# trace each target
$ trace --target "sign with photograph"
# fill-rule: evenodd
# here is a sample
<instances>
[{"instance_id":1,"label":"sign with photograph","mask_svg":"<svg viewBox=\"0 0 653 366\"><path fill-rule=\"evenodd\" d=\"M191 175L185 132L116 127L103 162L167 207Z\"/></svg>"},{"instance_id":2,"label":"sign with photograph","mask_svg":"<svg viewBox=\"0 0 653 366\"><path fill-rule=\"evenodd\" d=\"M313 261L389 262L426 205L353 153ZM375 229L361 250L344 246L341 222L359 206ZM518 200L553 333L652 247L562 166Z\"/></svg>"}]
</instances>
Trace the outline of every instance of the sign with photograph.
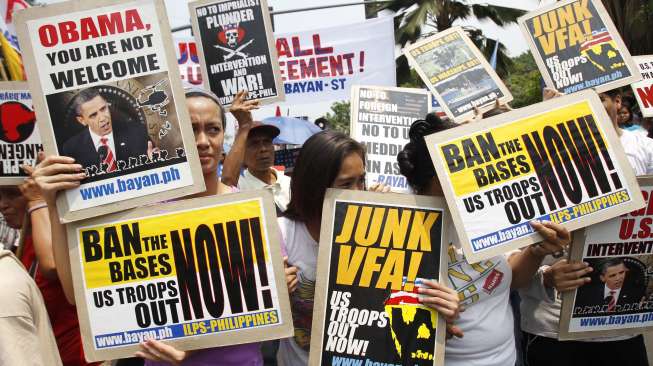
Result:
<instances>
[{"instance_id":1,"label":"sign with photograph","mask_svg":"<svg viewBox=\"0 0 653 366\"><path fill-rule=\"evenodd\" d=\"M36 123L36 119L33 107L32 98L26 82L0 82L0 123L2 127L0 131L0 185L17 185L22 183L27 175L19 166L23 165L35 166L39 153L43 148Z\"/></svg>"},{"instance_id":2,"label":"sign with photograph","mask_svg":"<svg viewBox=\"0 0 653 366\"><path fill-rule=\"evenodd\" d=\"M411 189L405 177L400 173L397 161L397 155L410 140L408 135L410 127L415 120L423 119L430 110L430 93L426 90L403 88L367 86L356 86L352 87L350 132L352 137L366 146L367 169L366 183L368 187L376 183L382 183L390 187L394 193L410 193Z\"/></svg>"},{"instance_id":3,"label":"sign with photograph","mask_svg":"<svg viewBox=\"0 0 653 366\"><path fill-rule=\"evenodd\" d=\"M640 108L643 117L653 117L653 55L648 55L646 56L637 56L633 57L637 65L642 78L642 80L631 85Z\"/></svg>"},{"instance_id":4,"label":"sign with photograph","mask_svg":"<svg viewBox=\"0 0 653 366\"><path fill-rule=\"evenodd\" d=\"M520 26L547 86L568 94L593 87L598 93L633 83L640 79L637 67L601 1L589 0L564 0L539 8L519 18Z\"/></svg>"},{"instance_id":5,"label":"sign with photograph","mask_svg":"<svg viewBox=\"0 0 653 366\"><path fill-rule=\"evenodd\" d=\"M309 365L359 364L364 365L442 365L444 358L445 321L435 310L421 303L417 291L424 279L432 279L447 283L447 258L444 240L448 222L445 203L441 198L398 194L328 189L323 209L315 292Z\"/></svg>"},{"instance_id":6,"label":"sign with photograph","mask_svg":"<svg viewBox=\"0 0 653 366\"><path fill-rule=\"evenodd\" d=\"M87 174L80 187L63 192L58 196L57 207L63 221L77 220L178 197L205 190L188 115L163 0L130 1L94 0L75 0L42 7L32 7L16 14L18 33L23 52L38 123L46 154L72 156Z\"/></svg>"},{"instance_id":7,"label":"sign with photograph","mask_svg":"<svg viewBox=\"0 0 653 366\"><path fill-rule=\"evenodd\" d=\"M284 101L284 94L271 25L271 21L266 0L253 0L249 1L235 0L202 0L189 3L193 32L196 36L198 50L202 67L202 74L205 78L204 85L212 90L219 98L223 106L231 105L234 98L238 91L245 90L249 91L248 100L257 99L263 104Z\"/></svg>"},{"instance_id":8,"label":"sign with photograph","mask_svg":"<svg viewBox=\"0 0 653 366\"><path fill-rule=\"evenodd\" d=\"M534 231L529 222L533 220L557 222L572 230L594 224L642 207L644 204L635 178L611 121L596 93L590 90L558 98L445 131L430 135L425 138L436 171L452 213L455 226L467 259L472 263L530 244L541 241L541 236Z\"/></svg>"},{"instance_id":9,"label":"sign with photograph","mask_svg":"<svg viewBox=\"0 0 653 366\"><path fill-rule=\"evenodd\" d=\"M482 112L494 108L497 99L502 103L507 103L513 99L509 91L484 57L460 27L453 27L406 47L403 51L409 62L432 92L440 105L449 118L456 123L471 120L474 116L475 106Z\"/></svg>"},{"instance_id":10,"label":"sign with photograph","mask_svg":"<svg viewBox=\"0 0 653 366\"><path fill-rule=\"evenodd\" d=\"M85 355L91 361L131 357L145 339L158 339L184 350L231 345L287 337L292 334L292 323L273 199L270 193L263 191L249 192L194 199L136 209L71 224L67 226L75 294Z\"/></svg>"},{"instance_id":11,"label":"sign with photograph","mask_svg":"<svg viewBox=\"0 0 653 366\"><path fill-rule=\"evenodd\" d=\"M583 230L574 233L574 240L570 255L570 262L586 262L594 270L588 275L592 281L574 291L563 292L559 339L595 338L601 336L630 335L653 328L653 239L653 178L645 177L638 179L646 204L643 208L598 224L587 227Z\"/></svg>"}]
</instances>

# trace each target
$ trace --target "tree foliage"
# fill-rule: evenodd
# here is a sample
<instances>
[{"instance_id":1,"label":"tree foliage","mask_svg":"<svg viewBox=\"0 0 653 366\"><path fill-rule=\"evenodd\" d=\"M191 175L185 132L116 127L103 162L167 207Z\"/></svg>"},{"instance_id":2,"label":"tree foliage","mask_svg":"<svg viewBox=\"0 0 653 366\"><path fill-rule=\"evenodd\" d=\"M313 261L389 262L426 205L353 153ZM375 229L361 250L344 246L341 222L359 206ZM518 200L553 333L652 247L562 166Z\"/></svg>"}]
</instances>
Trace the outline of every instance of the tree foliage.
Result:
<instances>
[{"instance_id":1,"label":"tree foliage","mask_svg":"<svg viewBox=\"0 0 653 366\"><path fill-rule=\"evenodd\" d=\"M350 101L342 101L340 102L334 102L331 106L331 112L329 112L325 115L326 123L326 128L342 132L349 135L350 119Z\"/></svg>"},{"instance_id":2,"label":"tree foliage","mask_svg":"<svg viewBox=\"0 0 653 366\"><path fill-rule=\"evenodd\" d=\"M507 78L503 78L506 85L513 95L514 99L511 104L513 108L521 108L542 101L541 79L541 75L534 59L530 51L527 51L512 59Z\"/></svg>"}]
</instances>

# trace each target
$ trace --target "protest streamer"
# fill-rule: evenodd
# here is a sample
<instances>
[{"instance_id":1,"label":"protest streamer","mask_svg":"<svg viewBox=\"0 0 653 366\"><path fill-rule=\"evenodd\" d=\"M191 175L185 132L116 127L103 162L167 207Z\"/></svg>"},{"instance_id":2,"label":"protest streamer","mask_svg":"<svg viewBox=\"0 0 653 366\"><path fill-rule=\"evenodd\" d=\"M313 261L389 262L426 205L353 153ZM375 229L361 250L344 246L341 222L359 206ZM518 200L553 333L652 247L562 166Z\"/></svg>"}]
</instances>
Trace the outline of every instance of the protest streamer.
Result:
<instances>
[{"instance_id":1,"label":"protest streamer","mask_svg":"<svg viewBox=\"0 0 653 366\"><path fill-rule=\"evenodd\" d=\"M631 85L640 108L643 117L653 117L653 55L648 55L646 56L637 56L633 57L637 65L642 78L642 80Z\"/></svg>"},{"instance_id":2,"label":"protest streamer","mask_svg":"<svg viewBox=\"0 0 653 366\"><path fill-rule=\"evenodd\" d=\"M394 54L395 47L393 17L383 17L352 24L293 33L275 34L277 50L282 78L285 90L287 103L313 103L321 101L348 100L351 94L351 86L356 85L396 86L396 68Z\"/></svg>"},{"instance_id":3,"label":"protest streamer","mask_svg":"<svg viewBox=\"0 0 653 366\"><path fill-rule=\"evenodd\" d=\"M273 198L269 192L260 191L200 198L136 209L67 225L75 294L85 355L91 361L121 358L133 355L140 343L147 339L158 339L184 350L248 343L291 336L293 330Z\"/></svg>"},{"instance_id":4,"label":"protest streamer","mask_svg":"<svg viewBox=\"0 0 653 366\"><path fill-rule=\"evenodd\" d=\"M635 178L611 121L595 92L588 90L547 101L467 125L430 135L425 138L437 174L453 216L453 220L467 260L472 263L542 240L529 223L534 220L557 222L572 230L594 224L642 207L644 203Z\"/></svg>"},{"instance_id":5,"label":"protest streamer","mask_svg":"<svg viewBox=\"0 0 653 366\"><path fill-rule=\"evenodd\" d=\"M366 164L366 183L368 187L375 183L382 183L391 187L394 192L410 194L411 190L405 177L400 173L397 161L397 155L410 140L408 134L410 127L415 120L424 119L431 107L430 94L427 90L403 88L368 86L360 86L356 85L352 87L351 102L351 114L350 129L352 137L366 146L367 159Z\"/></svg>"},{"instance_id":6,"label":"protest streamer","mask_svg":"<svg viewBox=\"0 0 653 366\"><path fill-rule=\"evenodd\" d=\"M574 239L570 254L570 262L586 262L594 270L588 275L591 281L575 290L562 293L559 339L564 340L635 334L653 329L653 275L650 270L653 265L653 176L637 178L647 206L629 213L585 228L574 233Z\"/></svg>"},{"instance_id":7,"label":"protest streamer","mask_svg":"<svg viewBox=\"0 0 653 366\"><path fill-rule=\"evenodd\" d=\"M217 95L224 106L230 105L238 91L245 90L249 91L248 100L258 100L264 105L284 100L284 91L272 31L271 20L266 0L202 0L189 3L193 32L197 41L197 48L204 77L204 85Z\"/></svg>"},{"instance_id":8,"label":"protest streamer","mask_svg":"<svg viewBox=\"0 0 653 366\"><path fill-rule=\"evenodd\" d=\"M309 365L357 364L362 365L443 365L444 354L445 321L436 311L420 303L417 290L424 279L433 279L447 284L447 258L444 240L449 223L444 200L435 197L329 189L326 194L323 210L317 270Z\"/></svg>"},{"instance_id":9,"label":"protest streamer","mask_svg":"<svg viewBox=\"0 0 653 366\"><path fill-rule=\"evenodd\" d=\"M632 83L640 79L636 65L601 1L587 0L564 0L539 8L519 18L518 22L527 41L547 86L566 94L586 89L593 88L599 93Z\"/></svg>"},{"instance_id":10,"label":"protest streamer","mask_svg":"<svg viewBox=\"0 0 653 366\"><path fill-rule=\"evenodd\" d=\"M180 72L181 80L196 86L202 86L202 80L201 67L198 56L196 43L193 37L175 37L174 41L176 45L175 49Z\"/></svg>"},{"instance_id":11,"label":"protest streamer","mask_svg":"<svg viewBox=\"0 0 653 366\"><path fill-rule=\"evenodd\" d=\"M20 185L28 175L19 167L23 165L35 166L38 156L38 152L44 150L36 123L36 118L33 109L32 98L26 82L0 82L0 123L2 127L0 131L0 185Z\"/></svg>"},{"instance_id":12,"label":"protest streamer","mask_svg":"<svg viewBox=\"0 0 653 366\"><path fill-rule=\"evenodd\" d=\"M478 49L460 27L453 27L404 48L403 52L410 64L417 72L426 85L431 91L446 114L455 123L471 120L474 116L474 106L482 112L494 108L497 99L502 103L507 103L513 99L510 92Z\"/></svg>"},{"instance_id":13,"label":"protest streamer","mask_svg":"<svg viewBox=\"0 0 653 366\"><path fill-rule=\"evenodd\" d=\"M49 155L72 156L83 168L87 175L78 188L68 190L58 195L57 206L60 217L64 222L96 216L203 191L204 185L188 115L163 0L130 1L94 0L77 0L23 10L15 15L19 39L23 50L26 69L45 152Z\"/></svg>"}]
</instances>

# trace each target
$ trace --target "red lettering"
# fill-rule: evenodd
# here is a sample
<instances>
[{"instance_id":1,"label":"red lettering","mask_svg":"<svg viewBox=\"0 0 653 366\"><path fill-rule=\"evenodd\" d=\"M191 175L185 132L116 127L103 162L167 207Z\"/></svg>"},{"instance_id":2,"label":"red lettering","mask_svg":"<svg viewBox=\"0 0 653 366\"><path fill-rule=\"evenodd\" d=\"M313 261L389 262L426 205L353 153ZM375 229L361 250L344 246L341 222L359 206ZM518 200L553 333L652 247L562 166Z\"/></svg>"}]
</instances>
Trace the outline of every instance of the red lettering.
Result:
<instances>
[{"instance_id":1,"label":"red lettering","mask_svg":"<svg viewBox=\"0 0 653 366\"><path fill-rule=\"evenodd\" d=\"M93 18L82 18L80 21L81 35L81 39L84 39L95 38L99 37L99 34L95 24L92 19Z\"/></svg>"},{"instance_id":2,"label":"red lettering","mask_svg":"<svg viewBox=\"0 0 653 366\"><path fill-rule=\"evenodd\" d=\"M315 77L317 76L316 71L315 60L316 59L312 58L308 60L308 64L306 59L303 59L299 60L300 71L301 79Z\"/></svg>"},{"instance_id":3,"label":"red lettering","mask_svg":"<svg viewBox=\"0 0 653 366\"><path fill-rule=\"evenodd\" d=\"M65 44L67 43L74 42L79 40L79 35L77 32L75 23L71 21L68 21L59 23L59 30L61 38L61 43Z\"/></svg>"},{"instance_id":4,"label":"red lettering","mask_svg":"<svg viewBox=\"0 0 653 366\"><path fill-rule=\"evenodd\" d=\"M58 43L58 34L56 28L52 25L48 24L40 27L38 31L39 33L39 37L41 44L45 47L52 47Z\"/></svg>"},{"instance_id":5,"label":"red lettering","mask_svg":"<svg viewBox=\"0 0 653 366\"><path fill-rule=\"evenodd\" d=\"M98 23L100 30L101 36L106 36L110 34L123 33L124 31L121 14L118 11L109 15L102 15L98 16Z\"/></svg>"},{"instance_id":6,"label":"red lettering","mask_svg":"<svg viewBox=\"0 0 653 366\"><path fill-rule=\"evenodd\" d=\"M145 28L142 23L142 21L138 12L136 9L130 9L125 12L126 23L126 27L125 28L126 32L130 32L134 30L140 30Z\"/></svg>"},{"instance_id":7,"label":"red lettering","mask_svg":"<svg viewBox=\"0 0 653 366\"><path fill-rule=\"evenodd\" d=\"M331 56L330 58L331 76L342 76L343 74L342 55L337 55L339 56Z\"/></svg>"},{"instance_id":8,"label":"red lettering","mask_svg":"<svg viewBox=\"0 0 653 366\"><path fill-rule=\"evenodd\" d=\"M278 55L279 58L284 57L292 57L292 53L287 41L285 38L278 38L276 41L276 47Z\"/></svg>"},{"instance_id":9,"label":"red lettering","mask_svg":"<svg viewBox=\"0 0 653 366\"><path fill-rule=\"evenodd\" d=\"M353 54L355 53L347 53L349 54L345 54L341 57L347 62L348 69L347 67L348 73L349 74L353 74L353 63L352 61L355 55Z\"/></svg>"},{"instance_id":10,"label":"red lettering","mask_svg":"<svg viewBox=\"0 0 653 366\"><path fill-rule=\"evenodd\" d=\"M329 57L327 56L323 56L316 58L317 70L317 72L318 76L322 78L331 76L330 75L329 71L328 73L329 65Z\"/></svg>"},{"instance_id":11,"label":"red lettering","mask_svg":"<svg viewBox=\"0 0 653 366\"><path fill-rule=\"evenodd\" d=\"M306 50L302 50L301 48L300 41L299 37L292 37L293 53L294 57L307 56L314 54L312 49Z\"/></svg>"},{"instance_id":12,"label":"red lettering","mask_svg":"<svg viewBox=\"0 0 653 366\"><path fill-rule=\"evenodd\" d=\"M333 53L333 47L324 47L326 48L321 47L320 35L319 34L315 34L311 37L313 38L313 43L316 56L317 55L332 53Z\"/></svg>"},{"instance_id":13,"label":"red lettering","mask_svg":"<svg viewBox=\"0 0 653 366\"><path fill-rule=\"evenodd\" d=\"M298 60L289 60L291 61L287 61L287 71L288 79L291 80L296 80L301 78L298 74L298 70L294 67L298 64Z\"/></svg>"},{"instance_id":14,"label":"red lettering","mask_svg":"<svg viewBox=\"0 0 653 366\"><path fill-rule=\"evenodd\" d=\"M653 107L653 86L645 86L645 87L637 89L638 94L641 100L642 100L643 106L645 108Z\"/></svg>"}]
</instances>

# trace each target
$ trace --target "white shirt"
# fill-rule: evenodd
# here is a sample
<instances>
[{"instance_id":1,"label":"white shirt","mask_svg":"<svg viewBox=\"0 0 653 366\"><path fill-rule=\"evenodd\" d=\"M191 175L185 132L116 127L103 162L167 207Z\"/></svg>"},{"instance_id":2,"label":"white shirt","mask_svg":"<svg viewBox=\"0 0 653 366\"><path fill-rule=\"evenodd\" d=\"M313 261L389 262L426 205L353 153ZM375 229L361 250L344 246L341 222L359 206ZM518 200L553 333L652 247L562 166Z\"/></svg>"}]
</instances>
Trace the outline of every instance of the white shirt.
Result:
<instances>
[{"instance_id":1,"label":"white shirt","mask_svg":"<svg viewBox=\"0 0 653 366\"><path fill-rule=\"evenodd\" d=\"M610 289L607 285L604 285L604 299L609 297L610 296L611 296L610 292L613 291L614 291L614 295L615 303L615 305L617 300L618 300L621 289L621 288L614 290Z\"/></svg>"},{"instance_id":2,"label":"white shirt","mask_svg":"<svg viewBox=\"0 0 653 366\"><path fill-rule=\"evenodd\" d=\"M636 176L647 175L653 174L653 140L642 134L626 130L622 130L622 134L620 137L621 143L627 158Z\"/></svg>"},{"instance_id":3,"label":"white shirt","mask_svg":"<svg viewBox=\"0 0 653 366\"><path fill-rule=\"evenodd\" d=\"M245 171L243 176L240 177L238 183L238 187L240 191L244 191L262 189L267 189L273 194L276 206L282 211L285 211L290 200L290 178L273 168L270 168L273 173L276 177L276 182L272 184L267 184L251 174L249 170Z\"/></svg>"},{"instance_id":4,"label":"white shirt","mask_svg":"<svg viewBox=\"0 0 653 366\"><path fill-rule=\"evenodd\" d=\"M298 268L297 278L299 282L297 288L290 296L293 321L295 330L292 338L281 339L277 355L277 361L280 366L304 366L308 364L313 308L315 288L318 250L318 244L311 236L304 223L291 220L282 216L278 221L288 258L288 264Z\"/></svg>"},{"instance_id":5,"label":"white shirt","mask_svg":"<svg viewBox=\"0 0 653 366\"><path fill-rule=\"evenodd\" d=\"M113 153L114 157L114 158L117 162L115 146L113 135L112 133L102 136L100 136L91 131L89 127L89 132L94 144L96 151L100 148L99 147L103 145L100 141L102 137L107 138L107 144Z\"/></svg>"},{"instance_id":6,"label":"white shirt","mask_svg":"<svg viewBox=\"0 0 653 366\"><path fill-rule=\"evenodd\" d=\"M465 310L460 313L460 318L455 322L464 332L464 338L452 338L446 341L445 356L445 366L507 366L514 365L516 360L516 351L514 339L514 321L512 309L509 302L510 286L512 279L512 271L504 254L470 265L464 256L461 249L450 244L448 250L448 277L452 286L458 293ZM454 242L458 242L457 237Z\"/></svg>"}]
</instances>

